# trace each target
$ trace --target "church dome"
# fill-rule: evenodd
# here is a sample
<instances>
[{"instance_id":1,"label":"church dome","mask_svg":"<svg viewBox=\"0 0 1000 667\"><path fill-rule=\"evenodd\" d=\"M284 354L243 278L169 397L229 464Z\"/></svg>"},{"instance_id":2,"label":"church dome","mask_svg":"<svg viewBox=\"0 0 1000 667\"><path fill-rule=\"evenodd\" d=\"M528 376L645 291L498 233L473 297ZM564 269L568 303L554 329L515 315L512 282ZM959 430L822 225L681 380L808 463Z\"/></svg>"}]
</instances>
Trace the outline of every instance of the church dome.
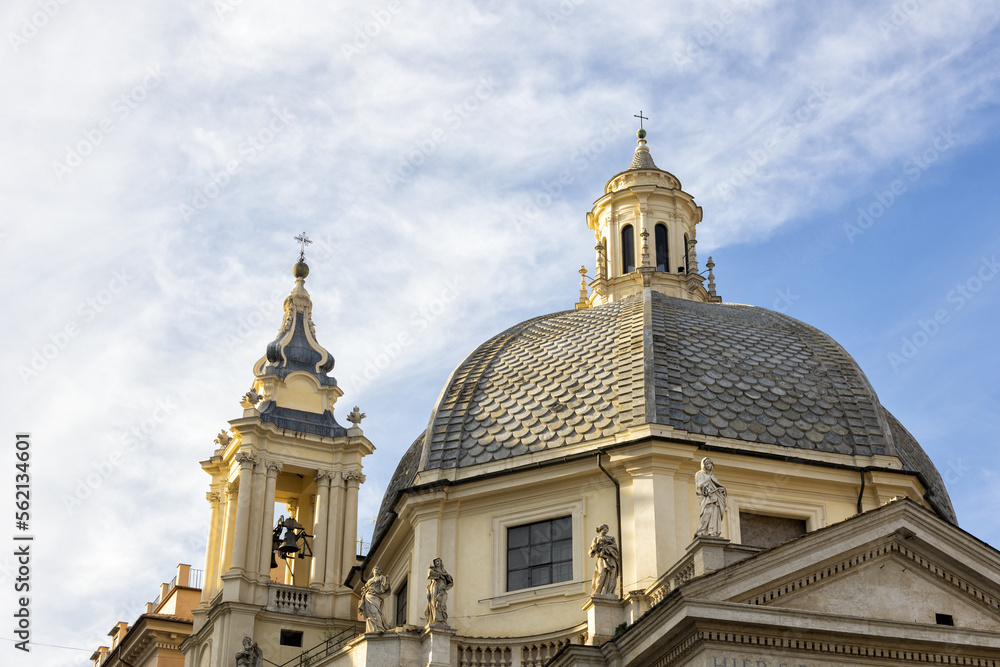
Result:
<instances>
[{"instance_id":1,"label":"church dome","mask_svg":"<svg viewBox=\"0 0 1000 667\"><path fill-rule=\"evenodd\" d=\"M640 294L590 308L547 315L520 323L479 346L452 374L433 410L428 430L409 448L388 488L378 523L383 524L398 492L413 483L416 474L424 470L467 468L504 460L516 468L519 457L554 450L578 451L592 441L596 448L609 447L633 425L656 424L673 428L671 437L712 447L726 441L752 444L759 455L793 457L802 450L860 457L897 456L905 470L919 476L934 507L953 524L957 520L939 473L910 433L885 409L856 361L828 335L791 317L764 308L684 300L647 289Z\"/></svg>"},{"instance_id":2,"label":"church dome","mask_svg":"<svg viewBox=\"0 0 1000 667\"><path fill-rule=\"evenodd\" d=\"M721 302L715 291L712 257L708 258L708 289L697 267L696 234L703 213L675 176L655 166L641 128L631 166L610 178L586 220L597 242L596 276L588 293L583 267L580 300L575 309L532 319L512 327L481 345L455 369L434 406L428 428L406 451L384 495L373 539L376 545L392 521L392 510L402 492L418 483L473 478L557 458L587 455L654 436L711 450L737 451L745 455L860 471L899 469L918 478L926 493L925 501L949 522L958 523L940 474L911 434L882 405L856 361L828 335L791 317L763 308Z\"/></svg>"}]
</instances>

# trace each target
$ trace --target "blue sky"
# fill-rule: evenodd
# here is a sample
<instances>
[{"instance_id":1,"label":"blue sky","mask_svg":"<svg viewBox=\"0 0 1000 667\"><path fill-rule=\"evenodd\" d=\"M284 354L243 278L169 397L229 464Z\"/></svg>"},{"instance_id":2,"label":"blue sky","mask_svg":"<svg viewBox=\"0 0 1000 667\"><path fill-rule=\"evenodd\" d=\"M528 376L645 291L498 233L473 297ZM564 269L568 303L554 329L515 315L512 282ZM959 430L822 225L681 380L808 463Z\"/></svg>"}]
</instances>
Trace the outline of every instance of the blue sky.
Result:
<instances>
[{"instance_id":1,"label":"blue sky","mask_svg":"<svg viewBox=\"0 0 1000 667\"><path fill-rule=\"evenodd\" d=\"M0 9L2 81L0 267L5 284L3 436L32 431L35 646L27 665L83 665L117 620L133 620L180 561L201 568L208 515L202 461L252 379L251 367L277 329L297 249L292 237L305 229L312 238L309 281L318 336L338 360L334 373L344 390L339 415L357 403L369 416L362 426L379 450L367 461L360 519L373 515L398 457L420 432L449 371L482 341L525 318L573 307L581 264L593 266L593 240L583 217L609 177L628 166L634 148L635 112L645 111L652 155L705 209L697 246L703 263L712 254L722 298L781 310L830 334L857 358L884 403L924 446L946 479L962 527L991 544L1000 544L997 358L1000 136L1000 17L993 3L855 2L795 4L748 0L640 4L614 10L590 0L519 2L266 3L253 1L98 3L11 0ZM391 352L391 364L363 376L378 355ZM10 588L10 558L0 558L4 590ZM567 169L573 181L555 191L554 181ZM403 333L412 341L395 352L391 343Z\"/></svg>"}]
</instances>

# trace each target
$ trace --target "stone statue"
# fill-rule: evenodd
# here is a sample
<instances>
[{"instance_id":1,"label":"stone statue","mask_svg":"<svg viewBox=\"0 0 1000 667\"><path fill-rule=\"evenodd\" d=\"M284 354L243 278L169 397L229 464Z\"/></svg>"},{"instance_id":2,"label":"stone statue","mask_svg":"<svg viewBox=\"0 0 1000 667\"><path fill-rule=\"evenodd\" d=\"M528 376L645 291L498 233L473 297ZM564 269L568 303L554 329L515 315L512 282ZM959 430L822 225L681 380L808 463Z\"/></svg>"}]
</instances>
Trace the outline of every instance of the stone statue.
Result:
<instances>
[{"instance_id":1,"label":"stone statue","mask_svg":"<svg viewBox=\"0 0 1000 667\"><path fill-rule=\"evenodd\" d=\"M603 524L597 528L598 536L594 538L590 550L590 556L597 558L592 586L594 595L616 595L620 562L620 552L615 538L607 535L609 528L607 524Z\"/></svg>"},{"instance_id":2,"label":"stone statue","mask_svg":"<svg viewBox=\"0 0 1000 667\"><path fill-rule=\"evenodd\" d=\"M726 506L727 498L726 491L714 474L714 464L712 460L706 457L701 461L701 470L697 472L695 477L696 489L696 495L701 498L700 525L694 537L718 537L721 533L721 525Z\"/></svg>"},{"instance_id":3,"label":"stone statue","mask_svg":"<svg viewBox=\"0 0 1000 667\"><path fill-rule=\"evenodd\" d=\"M219 434L214 441L219 446L224 448L230 443L232 439L224 429L219 432Z\"/></svg>"},{"instance_id":4,"label":"stone statue","mask_svg":"<svg viewBox=\"0 0 1000 667\"><path fill-rule=\"evenodd\" d=\"M236 653L236 667L262 667L263 659L262 652L257 643L252 640L249 636L245 636L242 640L243 649Z\"/></svg>"},{"instance_id":5,"label":"stone statue","mask_svg":"<svg viewBox=\"0 0 1000 667\"><path fill-rule=\"evenodd\" d=\"M427 604L425 615L429 625L438 624L447 624L447 612L446 608L447 598L447 591L454 585L453 577L444 570L441 558L435 558L429 568L428 573L427 596Z\"/></svg>"},{"instance_id":6,"label":"stone statue","mask_svg":"<svg viewBox=\"0 0 1000 667\"><path fill-rule=\"evenodd\" d=\"M362 589L362 599L359 608L359 612L366 622L366 632L386 632L388 628L382 611L383 607L384 597L390 590L390 583L388 577L383 575L380 567L375 566L371 578L364 585Z\"/></svg>"}]
</instances>

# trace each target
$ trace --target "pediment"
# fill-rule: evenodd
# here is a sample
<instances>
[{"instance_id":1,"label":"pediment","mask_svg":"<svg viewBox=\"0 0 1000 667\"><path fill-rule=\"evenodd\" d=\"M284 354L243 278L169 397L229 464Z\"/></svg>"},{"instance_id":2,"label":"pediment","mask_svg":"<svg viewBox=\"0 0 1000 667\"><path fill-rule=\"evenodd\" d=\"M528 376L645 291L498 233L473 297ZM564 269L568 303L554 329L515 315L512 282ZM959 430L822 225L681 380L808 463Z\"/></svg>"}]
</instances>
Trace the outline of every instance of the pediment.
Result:
<instances>
[{"instance_id":1,"label":"pediment","mask_svg":"<svg viewBox=\"0 0 1000 667\"><path fill-rule=\"evenodd\" d=\"M962 574L965 569L961 564L939 556L928 556L903 539L892 537L864 550L846 554L843 558L799 571L792 577L787 577L755 590L752 595L730 600L735 602L856 617L928 624L935 624L950 617L956 627L970 628L1000 632L1000 600L991 587Z\"/></svg>"}]
</instances>

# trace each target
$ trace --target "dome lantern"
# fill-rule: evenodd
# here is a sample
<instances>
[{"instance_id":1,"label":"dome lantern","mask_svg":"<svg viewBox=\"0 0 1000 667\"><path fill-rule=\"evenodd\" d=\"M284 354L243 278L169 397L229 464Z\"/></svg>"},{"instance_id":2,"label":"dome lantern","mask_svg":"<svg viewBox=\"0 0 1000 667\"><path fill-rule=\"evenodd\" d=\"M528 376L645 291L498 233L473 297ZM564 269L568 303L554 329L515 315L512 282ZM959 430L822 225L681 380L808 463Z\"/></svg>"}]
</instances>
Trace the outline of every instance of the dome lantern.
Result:
<instances>
[{"instance_id":1,"label":"dome lantern","mask_svg":"<svg viewBox=\"0 0 1000 667\"><path fill-rule=\"evenodd\" d=\"M640 111L640 128L637 132L637 145L630 166L606 182L603 196L597 200L587 218L588 225L595 233L597 257L596 278L590 284L593 289L588 304L594 306L624 298L647 288L675 297L705 302L714 301L703 285L704 278L699 275L696 252L696 225L702 220L702 210L691 195L683 191L678 178L656 166L646 141L647 132L641 125L646 118Z\"/></svg>"}]
</instances>

